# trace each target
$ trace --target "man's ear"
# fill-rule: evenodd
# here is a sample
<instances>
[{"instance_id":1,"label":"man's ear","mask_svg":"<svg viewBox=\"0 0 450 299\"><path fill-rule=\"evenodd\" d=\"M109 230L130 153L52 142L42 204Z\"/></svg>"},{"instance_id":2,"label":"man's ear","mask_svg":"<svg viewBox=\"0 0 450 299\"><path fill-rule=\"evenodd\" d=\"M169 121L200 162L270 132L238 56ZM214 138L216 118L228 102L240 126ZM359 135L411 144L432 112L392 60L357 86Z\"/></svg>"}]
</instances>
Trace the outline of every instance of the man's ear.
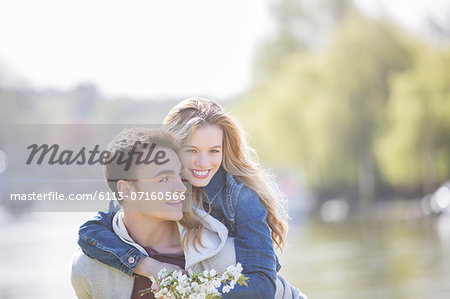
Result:
<instances>
[{"instance_id":1,"label":"man's ear","mask_svg":"<svg viewBox=\"0 0 450 299\"><path fill-rule=\"evenodd\" d=\"M127 201L130 200L130 195L132 191L132 187L130 182L125 180L119 180L117 183L117 189L120 195L121 193L123 200Z\"/></svg>"}]
</instances>

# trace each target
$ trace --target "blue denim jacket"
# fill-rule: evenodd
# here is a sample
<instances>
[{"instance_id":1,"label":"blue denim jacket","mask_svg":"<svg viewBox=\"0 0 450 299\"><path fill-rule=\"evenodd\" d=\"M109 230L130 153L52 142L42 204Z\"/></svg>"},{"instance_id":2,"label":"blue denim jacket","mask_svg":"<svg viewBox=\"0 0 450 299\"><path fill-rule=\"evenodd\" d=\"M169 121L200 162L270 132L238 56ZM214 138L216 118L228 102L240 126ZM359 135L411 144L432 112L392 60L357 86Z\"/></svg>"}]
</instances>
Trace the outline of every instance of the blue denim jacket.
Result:
<instances>
[{"instance_id":1,"label":"blue denim jacket","mask_svg":"<svg viewBox=\"0 0 450 299\"><path fill-rule=\"evenodd\" d=\"M224 298L273 298L275 293L275 284L277 272L281 267L275 254L269 228L266 219L267 213L256 192L236 180L229 174L220 168L207 186L202 188L209 197L211 208L211 215L225 224L229 231L229 235L235 238L236 260L242 264L244 274L251 279L248 280L249 287L237 285L230 293L224 294ZM114 234L111 223L114 213L106 213L100 212L93 219L80 226L78 243L86 255L118 269L131 276L139 260L145 256L137 249L121 241L118 236ZM207 211L210 205L204 199L204 206Z\"/></svg>"}]
</instances>

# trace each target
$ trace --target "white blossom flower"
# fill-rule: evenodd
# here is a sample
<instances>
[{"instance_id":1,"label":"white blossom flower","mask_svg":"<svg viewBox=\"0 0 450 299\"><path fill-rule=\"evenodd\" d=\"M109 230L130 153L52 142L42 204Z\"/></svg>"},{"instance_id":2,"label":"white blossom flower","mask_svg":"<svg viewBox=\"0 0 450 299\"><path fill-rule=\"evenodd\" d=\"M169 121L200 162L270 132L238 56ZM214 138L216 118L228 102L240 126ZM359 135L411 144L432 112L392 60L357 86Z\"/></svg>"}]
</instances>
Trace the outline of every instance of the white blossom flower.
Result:
<instances>
[{"instance_id":1,"label":"white blossom flower","mask_svg":"<svg viewBox=\"0 0 450 299\"><path fill-rule=\"evenodd\" d=\"M235 287L236 283L242 284L247 278L242 273L242 267L239 263L236 265L230 265L224 273L217 273L215 269L205 270L202 272L195 274L189 269L190 276L189 277L180 270L176 270L169 272L164 267L158 274L158 279L151 277L152 282L159 284L160 288L157 290L149 290L154 293L156 298L166 298L183 299L188 298L199 299L215 297L221 297L221 293L217 290L223 285L222 292L227 293Z\"/></svg>"}]
</instances>

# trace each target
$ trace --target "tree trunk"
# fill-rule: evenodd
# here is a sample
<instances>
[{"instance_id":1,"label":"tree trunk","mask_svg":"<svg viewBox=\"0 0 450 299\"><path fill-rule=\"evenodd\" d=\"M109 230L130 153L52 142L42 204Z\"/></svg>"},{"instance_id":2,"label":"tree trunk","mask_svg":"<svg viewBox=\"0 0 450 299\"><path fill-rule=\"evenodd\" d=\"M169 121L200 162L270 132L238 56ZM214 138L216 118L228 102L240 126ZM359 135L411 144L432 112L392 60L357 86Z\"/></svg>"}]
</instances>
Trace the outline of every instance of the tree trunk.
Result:
<instances>
[{"instance_id":1,"label":"tree trunk","mask_svg":"<svg viewBox=\"0 0 450 299\"><path fill-rule=\"evenodd\" d=\"M374 201L375 191L375 181L373 160L373 156L370 150L366 149L359 152L357 161L358 167L358 178L359 198L361 205L362 209L367 209L370 204Z\"/></svg>"},{"instance_id":2,"label":"tree trunk","mask_svg":"<svg viewBox=\"0 0 450 299\"><path fill-rule=\"evenodd\" d=\"M435 158L435 151L429 147L425 147L422 152L422 185L423 195L429 194L433 192L437 186L437 179Z\"/></svg>"}]
</instances>

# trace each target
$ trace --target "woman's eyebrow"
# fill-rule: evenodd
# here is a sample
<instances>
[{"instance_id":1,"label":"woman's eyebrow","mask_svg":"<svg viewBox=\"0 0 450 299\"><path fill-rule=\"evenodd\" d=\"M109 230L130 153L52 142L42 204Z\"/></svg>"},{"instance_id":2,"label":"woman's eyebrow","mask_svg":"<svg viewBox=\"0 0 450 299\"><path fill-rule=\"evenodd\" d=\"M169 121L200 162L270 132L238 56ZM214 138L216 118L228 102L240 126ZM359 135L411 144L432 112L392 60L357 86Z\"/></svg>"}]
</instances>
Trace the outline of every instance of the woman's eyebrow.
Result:
<instances>
[{"instance_id":1,"label":"woman's eyebrow","mask_svg":"<svg viewBox=\"0 0 450 299\"><path fill-rule=\"evenodd\" d=\"M198 147L191 145L184 145L183 148L187 147L192 148L198 148ZM220 148L223 146L219 145L214 146L210 147L211 148Z\"/></svg>"}]
</instances>

